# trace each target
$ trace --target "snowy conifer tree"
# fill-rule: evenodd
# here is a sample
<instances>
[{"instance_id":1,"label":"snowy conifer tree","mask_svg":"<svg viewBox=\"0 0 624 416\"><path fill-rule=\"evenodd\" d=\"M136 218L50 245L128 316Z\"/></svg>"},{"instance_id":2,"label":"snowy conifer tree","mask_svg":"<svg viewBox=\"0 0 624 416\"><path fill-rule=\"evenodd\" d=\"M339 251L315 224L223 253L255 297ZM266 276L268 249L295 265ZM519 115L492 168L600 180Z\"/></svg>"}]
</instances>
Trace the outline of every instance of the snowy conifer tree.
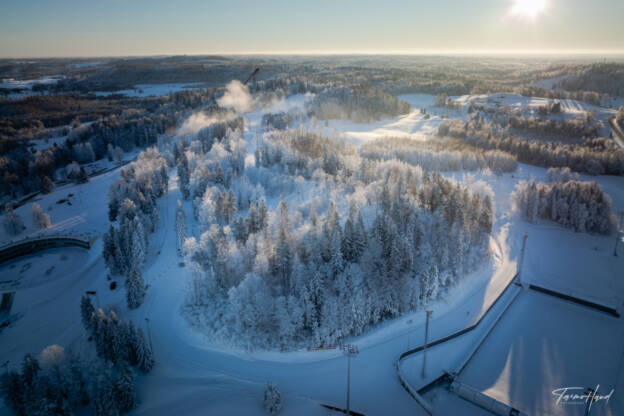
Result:
<instances>
[{"instance_id":1,"label":"snowy conifer tree","mask_svg":"<svg viewBox=\"0 0 624 416\"><path fill-rule=\"evenodd\" d=\"M181 203L178 199L177 205L175 225L176 229L177 245L178 252L181 256L183 254L183 250L184 242L186 239L186 216Z\"/></svg>"},{"instance_id":2,"label":"snowy conifer tree","mask_svg":"<svg viewBox=\"0 0 624 416\"><path fill-rule=\"evenodd\" d=\"M151 345L147 341L142 329L139 327L137 331L136 344L136 348L138 359L138 363L140 370L146 373L150 371L154 365L154 361L152 349Z\"/></svg>"},{"instance_id":3,"label":"snowy conifer tree","mask_svg":"<svg viewBox=\"0 0 624 416\"><path fill-rule=\"evenodd\" d=\"M281 411L282 407L281 393L273 383L268 382L265 389L264 398L264 408L268 415L277 415Z\"/></svg>"},{"instance_id":4,"label":"snowy conifer tree","mask_svg":"<svg viewBox=\"0 0 624 416\"><path fill-rule=\"evenodd\" d=\"M81 318L84 328L89 332L92 328L92 317L95 313L95 309L92 304L90 297L86 295L83 295L81 301Z\"/></svg>"},{"instance_id":5,"label":"snowy conifer tree","mask_svg":"<svg viewBox=\"0 0 624 416\"><path fill-rule=\"evenodd\" d=\"M121 413L129 412L136 407L136 395L134 389L134 383L135 375L133 370L129 365L124 363L118 371L117 379L114 382L114 395L116 406Z\"/></svg>"},{"instance_id":6,"label":"snowy conifer tree","mask_svg":"<svg viewBox=\"0 0 624 416\"><path fill-rule=\"evenodd\" d=\"M126 280L126 296L127 304L130 309L135 309L139 307L143 302L146 294L145 288L145 284L140 272L136 267L130 273Z\"/></svg>"},{"instance_id":7,"label":"snowy conifer tree","mask_svg":"<svg viewBox=\"0 0 624 416\"><path fill-rule=\"evenodd\" d=\"M21 218L18 214L13 211L12 205L8 204L5 207L5 217L3 223L5 230L9 235L13 236L18 234L25 229L23 222Z\"/></svg>"}]
</instances>

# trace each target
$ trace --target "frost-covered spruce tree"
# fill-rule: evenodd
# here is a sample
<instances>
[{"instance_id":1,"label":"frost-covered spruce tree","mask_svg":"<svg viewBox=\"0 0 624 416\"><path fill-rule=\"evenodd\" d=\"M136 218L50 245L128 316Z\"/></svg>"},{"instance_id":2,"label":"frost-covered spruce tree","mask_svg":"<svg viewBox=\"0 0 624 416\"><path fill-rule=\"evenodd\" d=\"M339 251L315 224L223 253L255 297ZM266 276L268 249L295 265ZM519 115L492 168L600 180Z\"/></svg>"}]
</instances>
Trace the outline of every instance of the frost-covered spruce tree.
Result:
<instances>
[{"instance_id":1,"label":"frost-covered spruce tree","mask_svg":"<svg viewBox=\"0 0 624 416\"><path fill-rule=\"evenodd\" d=\"M186 216L184 210L182 206L181 201L177 200L176 218L175 220L177 248L179 254L182 255L183 253L183 248L186 237L187 230L186 227Z\"/></svg>"},{"instance_id":2,"label":"frost-covered spruce tree","mask_svg":"<svg viewBox=\"0 0 624 416\"><path fill-rule=\"evenodd\" d=\"M126 296L127 304L130 309L135 309L139 307L143 302L146 294L145 288L145 284L140 271L135 267L130 273L126 280Z\"/></svg>"},{"instance_id":3,"label":"frost-covered spruce tree","mask_svg":"<svg viewBox=\"0 0 624 416\"><path fill-rule=\"evenodd\" d=\"M103 239L103 256L107 266L112 274L118 274L122 273L120 262L120 258L121 252L118 251L118 234L116 229L110 223L108 232L104 234Z\"/></svg>"},{"instance_id":4,"label":"frost-covered spruce tree","mask_svg":"<svg viewBox=\"0 0 624 416\"><path fill-rule=\"evenodd\" d=\"M190 180L190 175L188 161L187 157L184 151L181 151L179 156L177 165L178 173L178 185L182 194L184 199L188 200L190 196L189 184Z\"/></svg>"},{"instance_id":5,"label":"frost-covered spruce tree","mask_svg":"<svg viewBox=\"0 0 624 416\"><path fill-rule=\"evenodd\" d=\"M136 350L138 361L138 365L141 371L146 373L150 371L154 365L154 361L152 347L147 341L143 331L140 326L137 331L136 344Z\"/></svg>"},{"instance_id":6,"label":"frost-covered spruce tree","mask_svg":"<svg viewBox=\"0 0 624 416\"><path fill-rule=\"evenodd\" d=\"M95 379L91 388L91 395L92 399L91 403L93 412L97 416L110 416L119 414L119 409L116 395L114 369L110 363L100 363L94 374L95 375Z\"/></svg>"},{"instance_id":7,"label":"frost-covered spruce tree","mask_svg":"<svg viewBox=\"0 0 624 416\"><path fill-rule=\"evenodd\" d=\"M8 234L13 236L18 234L25 229L22 219L18 214L13 211L12 205L6 203L5 210L5 217L3 223L5 230Z\"/></svg>"},{"instance_id":8,"label":"frost-covered spruce tree","mask_svg":"<svg viewBox=\"0 0 624 416\"><path fill-rule=\"evenodd\" d=\"M268 382L265 389L264 396L264 408L268 415L277 415L281 411L282 407L281 393L276 386L272 382Z\"/></svg>"},{"instance_id":9,"label":"frost-covered spruce tree","mask_svg":"<svg viewBox=\"0 0 624 416\"><path fill-rule=\"evenodd\" d=\"M41 182L41 192L44 194L49 194L53 190L55 186L53 181L52 181L48 175L42 177Z\"/></svg>"},{"instance_id":10,"label":"frost-covered spruce tree","mask_svg":"<svg viewBox=\"0 0 624 416\"><path fill-rule=\"evenodd\" d=\"M92 318L95 313L95 309L93 305L89 296L83 294L81 301L81 318L84 328L88 331L92 330Z\"/></svg>"},{"instance_id":11,"label":"frost-covered spruce tree","mask_svg":"<svg viewBox=\"0 0 624 416\"><path fill-rule=\"evenodd\" d=\"M118 367L118 374L116 379L114 382L114 397L117 407L122 414L130 411L136 407L136 395L134 389L134 383L135 375L133 369L126 363L121 363Z\"/></svg>"},{"instance_id":12,"label":"frost-covered spruce tree","mask_svg":"<svg viewBox=\"0 0 624 416\"><path fill-rule=\"evenodd\" d=\"M27 387L25 385L19 373L14 371L8 371L0 376L0 381L1 385L0 392L4 400L5 405L19 415L25 414L24 392Z\"/></svg>"}]
</instances>

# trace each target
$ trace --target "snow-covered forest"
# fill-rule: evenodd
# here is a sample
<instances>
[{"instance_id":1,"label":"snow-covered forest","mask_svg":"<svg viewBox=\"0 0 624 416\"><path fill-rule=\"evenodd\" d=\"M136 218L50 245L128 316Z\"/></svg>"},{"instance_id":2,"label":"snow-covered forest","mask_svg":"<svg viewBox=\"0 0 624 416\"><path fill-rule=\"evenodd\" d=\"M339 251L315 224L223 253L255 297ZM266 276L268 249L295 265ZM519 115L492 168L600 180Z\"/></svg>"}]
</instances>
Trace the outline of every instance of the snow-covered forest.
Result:
<instances>
[{"instance_id":1,"label":"snow-covered forest","mask_svg":"<svg viewBox=\"0 0 624 416\"><path fill-rule=\"evenodd\" d=\"M5 256L0 265L0 415L239 414L325 414L345 408L345 370L350 367L351 409L362 414L426 414L414 391L439 414L480 414L487 411L457 398L444 377L459 378L481 394L527 414L561 414L555 404L534 398L580 379L604 379L610 389L619 376L623 330L618 318L624 298L622 278L624 153L616 125L624 126L623 98L618 96L621 64L593 66L562 58L406 56L194 56L111 58L107 62L62 60L10 66L40 80L39 69L66 71L63 79L0 94L0 236ZM606 413L618 414L623 405L614 395ZM543 351L556 351L562 358L554 359ZM31 85L16 79L9 85Z\"/></svg>"},{"instance_id":2,"label":"snow-covered forest","mask_svg":"<svg viewBox=\"0 0 624 416\"><path fill-rule=\"evenodd\" d=\"M442 137L448 136L458 138L469 144L487 150L501 150L516 156L520 162L546 167L568 167L574 171L594 175L624 175L624 150L610 139L598 137L594 138L587 138L580 144L572 144L557 142L547 142L531 140L510 134L505 128L496 125L488 121L483 121L477 118L466 122L459 120L448 120L441 123L438 130L438 135Z\"/></svg>"},{"instance_id":3,"label":"snow-covered forest","mask_svg":"<svg viewBox=\"0 0 624 416\"><path fill-rule=\"evenodd\" d=\"M518 184L513 195L514 202L525 218L530 222L534 222L539 218L555 221L578 232L590 232L602 234L610 234L615 227L616 220L611 211L611 201L609 196L604 193L600 185L595 182L582 182L574 180L560 181L552 181L548 183L536 183L532 180Z\"/></svg>"},{"instance_id":4,"label":"snow-covered forest","mask_svg":"<svg viewBox=\"0 0 624 416\"><path fill-rule=\"evenodd\" d=\"M58 345L51 345L42 350L39 356L29 353L24 356L20 371L10 371L2 375L0 381L0 390L8 407L18 415L69 415L84 411L100 416L125 413L134 409L138 403L135 387L136 369L147 374L154 364L152 350L141 328L136 329L132 322L118 318L112 310L107 314L100 309L96 311L88 296L83 296L81 303L80 313L84 329L89 335L95 347L89 354L84 355Z\"/></svg>"},{"instance_id":5,"label":"snow-covered forest","mask_svg":"<svg viewBox=\"0 0 624 416\"><path fill-rule=\"evenodd\" d=\"M214 338L247 348L272 348L291 349L306 345L331 346L348 336L359 334L376 323L422 307L448 290L465 274L476 269L488 256L488 242L493 220L493 206L489 195L478 195L432 172L394 160L375 161L360 157L355 148L342 140L302 130L274 131L265 135L255 152L254 160L244 162L246 145L241 139L239 130L232 130L226 137L207 148L201 140L190 141L186 146L174 145L181 189L188 188L198 229L190 229L181 209L176 216L177 236L189 234L182 249L194 276L185 310L194 325Z\"/></svg>"},{"instance_id":6,"label":"snow-covered forest","mask_svg":"<svg viewBox=\"0 0 624 416\"><path fill-rule=\"evenodd\" d=\"M104 245L103 256L111 273L115 275L123 275L125 279L127 292L127 303L131 310L141 305L145 296L145 284L141 275L141 267L146 258L150 233L154 232L158 225L158 214L156 206L156 200L167 192L168 176L165 160L160 155L156 148L150 148L140 154L138 160L122 170L121 178L112 185L109 191L108 217L111 222L109 230L104 236Z\"/></svg>"},{"instance_id":7,"label":"snow-covered forest","mask_svg":"<svg viewBox=\"0 0 624 416\"><path fill-rule=\"evenodd\" d=\"M374 160L387 160L396 159L427 170L436 171L471 171L489 169L498 173L515 171L517 167L516 157L504 151L494 150L483 151L473 146L468 145L461 141L448 139L444 141L429 142L417 141L407 138L398 138L389 137L381 139L377 139L363 144L360 149L360 156Z\"/></svg>"}]
</instances>

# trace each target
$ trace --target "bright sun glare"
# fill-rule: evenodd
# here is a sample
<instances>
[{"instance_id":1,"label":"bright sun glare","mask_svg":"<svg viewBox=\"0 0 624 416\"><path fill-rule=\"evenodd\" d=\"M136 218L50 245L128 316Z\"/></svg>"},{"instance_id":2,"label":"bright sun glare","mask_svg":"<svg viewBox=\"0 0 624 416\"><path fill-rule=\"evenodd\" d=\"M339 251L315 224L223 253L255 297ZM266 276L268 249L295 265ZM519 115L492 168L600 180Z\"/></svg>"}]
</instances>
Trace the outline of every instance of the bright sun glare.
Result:
<instances>
[{"instance_id":1,"label":"bright sun glare","mask_svg":"<svg viewBox=\"0 0 624 416\"><path fill-rule=\"evenodd\" d=\"M513 0L513 4L511 10L511 14L516 16L534 19L546 9L547 4L547 0Z\"/></svg>"}]
</instances>

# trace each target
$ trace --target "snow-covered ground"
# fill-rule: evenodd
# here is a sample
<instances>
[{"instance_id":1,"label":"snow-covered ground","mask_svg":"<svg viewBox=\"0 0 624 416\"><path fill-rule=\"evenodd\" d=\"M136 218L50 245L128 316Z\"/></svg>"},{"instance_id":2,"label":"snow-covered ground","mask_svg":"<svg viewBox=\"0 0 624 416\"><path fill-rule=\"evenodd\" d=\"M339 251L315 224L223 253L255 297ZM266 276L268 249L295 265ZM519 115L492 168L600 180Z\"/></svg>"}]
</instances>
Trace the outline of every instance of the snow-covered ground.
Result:
<instances>
[{"instance_id":1,"label":"snow-covered ground","mask_svg":"<svg viewBox=\"0 0 624 416\"><path fill-rule=\"evenodd\" d=\"M592 408L592 415L618 415L624 413L624 402L620 391L624 378L622 374L622 346L624 342L624 324L622 320L581 306L532 291L525 291L515 302L477 353L460 377L463 382L530 415L546 414L553 415L584 415L584 406L570 403L558 403L553 391L565 387L579 387L583 391L588 387L600 386L598 394L606 394L615 389L612 399L607 403L598 401Z\"/></svg>"},{"instance_id":2,"label":"snow-covered ground","mask_svg":"<svg viewBox=\"0 0 624 416\"><path fill-rule=\"evenodd\" d=\"M604 121L604 122L615 115L616 111L615 109L598 106L581 101L568 99L554 100L538 97L525 97L520 95L509 93L494 93L496 94L467 95L452 97L455 102L465 107L469 106L471 102L475 105L482 106L487 109L495 109L502 106L506 106L515 110L530 111L534 111L539 107L544 106L554 101L561 102L562 112L561 116L565 118L576 118L584 115L590 111L596 112L596 119Z\"/></svg>"},{"instance_id":3,"label":"snow-covered ground","mask_svg":"<svg viewBox=\"0 0 624 416\"><path fill-rule=\"evenodd\" d=\"M43 231L50 233L96 233L101 234L108 229L108 190L113 181L119 177L120 171L117 169L89 179L88 183L78 185L73 183L57 186L51 193L46 195L41 194L14 211L22 218L26 229L17 236L8 236L3 226L0 230L0 245L25 238L42 231L36 228L32 219L32 207L33 203L39 204L45 213L49 214L51 221L51 227Z\"/></svg>"},{"instance_id":4,"label":"snow-covered ground","mask_svg":"<svg viewBox=\"0 0 624 416\"><path fill-rule=\"evenodd\" d=\"M123 289L110 290L99 238L92 250L68 249L49 251L0 266L0 281L13 280L15 275L22 275L12 312L18 319L0 334L0 356L9 360L9 367L16 368L24 354L55 343L79 349L87 347L78 311L81 296L88 290L97 290L96 306L111 307L143 327L151 338L157 363L150 374L137 379L141 404L134 415L178 414L263 414L261 401L264 384L270 380L277 384L284 396L284 415L332 414L317 404L325 403L344 407L346 390L346 359L339 351L245 352L216 345L191 328L179 312L187 290L187 269L179 265L174 227L175 207L181 196L172 170L168 194L159 201L160 227L150 238L150 253L142 275L149 286L144 306L131 312L126 308ZM611 318L536 293L521 293L468 366L463 379L505 402L510 402L534 415L543 409L557 413L552 400L551 385L571 382L612 385L622 378L622 326ZM461 173L444 174L458 181L467 180L481 188L485 182L493 192L497 216L492 240L493 262L466 278L445 299L428 306L435 311L430 324L430 339L436 339L474 323L514 275L523 233L529 233L523 276L529 281L623 308L624 284L621 278L624 256L612 257L613 238L574 233L551 223L527 224L511 211L510 196L516 183L530 177L544 180L547 170L521 164L517 172L499 177L486 173L476 173L469 178ZM351 408L368 415L424 415L424 411L399 385L394 366L396 358L409 347L422 343L425 315L421 310L385 323L363 335L348 341L360 346L360 354L351 361ZM105 232L108 226L107 190L120 173L118 169L91 179L88 184L61 186L17 209L28 228L19 238L35 233L31 218L32 203L37 203L52 217L52 231L72 232L85 231ZM315 128L338 134L357 143L374 138L402 135L419 140L433 140L443 110L433 107L434 96L408 95L399 97L411 103L416 110L398 118L365 124L339 120ZM489 321L484 319L482 328L428 351L427 379L439 376L442 370L453 369L474 346ZM440 414L483 414L482 410L438 388L426 395ZM305 96L296 96L269 109L246 114L245 138L249 141L262 132L260 124L263 113L304 106ZM590 177L599 182L612 197L614 211L624 210L624 177ZM420 354L404 362L405 372L416 385L420 379ZM431 116L427 121L418 109L426 107ZM522 99L525 105L539 105L537 99ZM0 230L0 242L10 239ZM189 221L192 217L189 204L185 204ZM612 414L621 414L621 408L614 407ZM495 306L492 317L505 303ZM0 404L0 415L9 411ZM624 387L620 380L615 395Z\"/></svg>"},{"instance_id":5,"label":"snow-covered ground","mask_svg":"<svg viewBox=\"0 0 624 416\"><path fill-rule=\"evenodd\" d=\"M202 87L203 83L169 83L165 84L136 84L133 89L118 90L110 92L100 91L96 91L95 94L101 96L106 96L114 94L121 94L132 97L161 96L189 89L198 88Z\"/></svg>"},{"instance_id":6,"label":"snow-covered ground","mask_svg":"<svg viewBox=\"0 0 624 416\"><path fill-rule=\"evenodd\" d=\"M10 78L0 80L0 88L13 89L22 89L22 91L15 93L12 92L6 96L9 98L21 98L29 95L38 94L42 93L32 91L33 85L38 84L52 84L56 83L64 77L60 76L47 76L40 78L36 79L24 80L17 80Z\"/></svg>"},{"instance_id":7,"label":"snow-covered ground","mask_svg":"<svg viewBox=\"0 0 624 416\"><path fill-rule=\"evenodd\" d=\"M348 120L329 120L324 127L321 121L315 127L320 127L321 131L329 135L338 135L346 138L358 144L371 140L387 137L407 137L417 140L429 140L434 137L445 110L434 106L435 96L426 94L408 94L397 97L401 100L408 102L414 108L409 114L400 116L389 120L382 120L370 123L358 123ZM429 120L419 110L424 107L430 116Z\"/></svg>"},{"instance_id":8,"label":"snow-covered ground","mask_svg":"<svg viewBox=\"0 0 624 416\"><path fill-rule=\"evenodd\" d=\"M63 145L67 139L68 136L64 136L54 137L43 139L29 140L28 144L32 149L37 150L44 150L55 145L59 146Z\"/></svg>"}]
</instances>

